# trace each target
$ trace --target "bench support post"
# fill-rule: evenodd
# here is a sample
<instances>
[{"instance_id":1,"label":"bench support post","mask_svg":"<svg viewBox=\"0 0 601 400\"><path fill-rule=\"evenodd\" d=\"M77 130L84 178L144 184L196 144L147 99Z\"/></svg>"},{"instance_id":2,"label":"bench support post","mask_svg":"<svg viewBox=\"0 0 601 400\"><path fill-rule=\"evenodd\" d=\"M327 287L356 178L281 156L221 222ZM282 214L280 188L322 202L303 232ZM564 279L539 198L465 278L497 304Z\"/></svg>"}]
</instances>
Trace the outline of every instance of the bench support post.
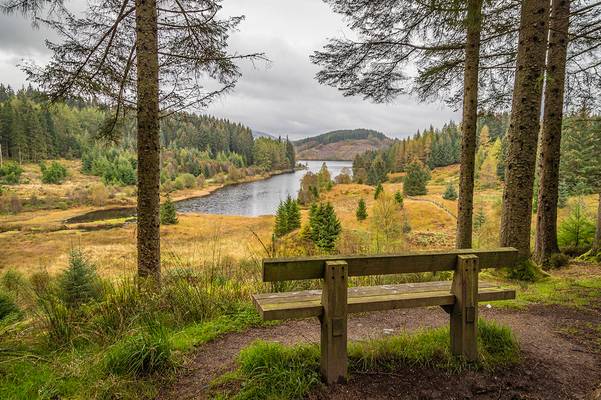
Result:
<instances>
[{"instance_id":1,"label":"bench support post","mask_svg":"<svg viewBox=\"0 0 601 400\"><path fill-rule=\"evenodd\" d=\"M324 380L327 384L342 383L346 381L348 360L347 351L347 291L348 267L346 261L326 261L322 295L323 314L320 319L321 325L321 373Z\"/></svg>"},{"instance_id":2,"label":"bench support post","mask_svg":"<svg viewBox=\"0 0 601 400\"><path fill-rule=\"evenodd\" d=\"M456 301L450 314L450 336L452 353L457 356L463 356L468 361L472 362L477 361L478 355L477 347L478 295L478 274L479 268L478 261L478 257L474 255L458 255L457 266L454 275L451 291L455 295Z\"/></svg>"}]
</instances>

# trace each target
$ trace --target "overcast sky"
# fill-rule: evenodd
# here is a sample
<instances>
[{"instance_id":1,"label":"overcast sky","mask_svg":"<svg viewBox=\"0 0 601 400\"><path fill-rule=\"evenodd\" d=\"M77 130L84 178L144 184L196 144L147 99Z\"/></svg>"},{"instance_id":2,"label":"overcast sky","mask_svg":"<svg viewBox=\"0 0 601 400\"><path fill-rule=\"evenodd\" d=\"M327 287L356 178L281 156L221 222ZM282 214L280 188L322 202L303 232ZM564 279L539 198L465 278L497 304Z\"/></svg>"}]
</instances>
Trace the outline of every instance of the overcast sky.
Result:
<instances>
[{"instance_id":1,"label":"overcast sky","mask_svg":"<svg viewBox=\"0 0 601 400\"><path fill-rule=\"evenodd\" d=\"M451 119L457 120L459 115L442 104L420 103L409 97L399 97L391 104L373 104L358 97L346 98L334 88L322 86L313 79L317 69L309 60L309 55L324 45L327 37L338 37L346 32L344 21L320 0L224 0L224 12L231 15L246 15L245 19L231 39L231 49L240 52L264 52L271 61L269 65L261 64L242 64L243 75L234 92L222 98L208 108L206 113L244 123L253 129L277 135L289 135L292 140L336 129L367 128L379 130L390 136L403 137L429 125L440 126ZM19 87L26 83L24 75L17 66L23 59L31 59L42 64L50 58L43 42L49 35L45 29L33 29L27 20L14 15L9 17L0 15L0 71L1 81Z\"/></svg>"}]
</instances>

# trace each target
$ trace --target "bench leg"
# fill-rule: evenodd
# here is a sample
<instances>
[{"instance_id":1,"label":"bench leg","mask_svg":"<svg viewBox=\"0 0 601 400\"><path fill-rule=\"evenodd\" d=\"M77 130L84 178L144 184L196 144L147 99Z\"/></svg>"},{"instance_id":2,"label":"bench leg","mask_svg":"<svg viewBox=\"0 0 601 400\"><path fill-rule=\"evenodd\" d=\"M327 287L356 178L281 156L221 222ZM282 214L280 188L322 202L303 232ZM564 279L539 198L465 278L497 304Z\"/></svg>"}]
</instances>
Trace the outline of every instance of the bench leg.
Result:
<instances>
[{"instance_id":1,"label":"bench leg","mask_svg":"<svg viewBox=\"0 0 601 400\"><path fill-rule=\"evenodd\" d=\"M456 269L452 285L452 293L455 295L456 301L450 313L450 329L451 349L453 354L457 356L462 356L471 362L477 361L478 356L477 345L477 339L478 303L477 299L478 293L478 258L474 255L459 255Z\"/></svg>"},{"instance_id":2,"label":"bench leg","mask_svg":"<svg viewBox=\"0 0 601 400\"><path fill-rule=\"evenodd\" d=\"M322 295L323 315L320 319L321 323L321 371L323 379L327 384L342 383L346 381L348 360L347 351L347 286L348 270L347 263L343 261L326 261Z\"/></svg>"}]
</instances>

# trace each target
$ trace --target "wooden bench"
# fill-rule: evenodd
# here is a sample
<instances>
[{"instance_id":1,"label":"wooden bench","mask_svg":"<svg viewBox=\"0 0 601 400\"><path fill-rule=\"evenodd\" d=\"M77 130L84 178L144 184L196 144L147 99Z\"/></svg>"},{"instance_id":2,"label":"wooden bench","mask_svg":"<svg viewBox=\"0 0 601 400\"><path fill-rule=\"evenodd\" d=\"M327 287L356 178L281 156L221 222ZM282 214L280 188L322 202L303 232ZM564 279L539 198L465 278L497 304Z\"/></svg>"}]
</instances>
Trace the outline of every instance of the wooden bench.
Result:
<instances>
[{"instance_id":1,"label":"wooden bench","mask_svg":"<svg viewBox=\"0 0 601 400\"><path fill-rule=\"evenodd\" d=\"M321 373L326 383L345 382L347 374L347 313L355 313L417 307L440 306L450 315L450 342L452 353L474 362L477 358L477 336L478 302L511 299L515 299L515 291L478 281L479 270L483 268L496 268L514 265L517 259L517 250L513 248L501 248L490 250L475 250L471 249L394 255L310 257L306 258L270 259L263 260L263 282L279 282L293 280L323 279L322 290L311 290L253 295L254 304L264 320L274 320L295 318L318 317L321 324ZM453 281L442 281L348 288L348 277L428 272L455 271Z\"/></svg>"}]
</instances>

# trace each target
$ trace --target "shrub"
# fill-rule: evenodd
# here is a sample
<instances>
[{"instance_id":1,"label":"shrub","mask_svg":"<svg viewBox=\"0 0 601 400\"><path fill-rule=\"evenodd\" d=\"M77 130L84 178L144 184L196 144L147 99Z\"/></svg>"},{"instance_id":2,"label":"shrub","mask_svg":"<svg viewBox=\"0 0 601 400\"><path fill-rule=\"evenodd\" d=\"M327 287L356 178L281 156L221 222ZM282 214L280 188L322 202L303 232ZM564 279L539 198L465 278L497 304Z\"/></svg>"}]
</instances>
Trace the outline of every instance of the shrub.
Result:
<instances>
[{"instance_id":1,"label":"shrub","mask_svg":"<svg viewBox=\"0 0 601 400\"><path fill-rule=\"evenodd\" d=\"M62 184L68 175L67 170L64 166L56 161L53 161L48 168L44 162L40 162L40 167L42 175L41 179L43 183L50 184Z\"/></svg>"},{"instance_id":2,"label":"shrub","mask_svg":"<svg viewBox=\"0 0 601 400\"><path fill-rule=\"evenodd\" d=\"M427 194L427 190L426 185L431 176L428 168L419 160L415 160L407 166L407 173L404 180L403 187L404 193L410 196Z\"/></svg>"},{"instance_id":3,"label":"shrub","mask_svg":"<svg viewBox=\"0 0 601 400\"><path fill-rule=\"evenodd\" d=\"M394 199L401 209L403 208L404 203L404 199L402 194L400 191L396 191L394 195Z\"/></svg>"},{"instance_id":4,"label":"shrub","mask_svg":"<svg viewBox=\"0 0 601 400\"><path fill-rule=\"evenodd\" d=\"M411 232L412 228L408 219L406 215L404 215L403 218L402 232L405 234L407 234Z\"/></svg>"},{"instance_id":5,"label":"shrub","mask_svg":"<svg viewBox=\"0 0 601 400\"><path fill-rule=\"evenodd\" d=\"M339 174L335 178L335 183L338 184L348 184L352 183L351 173L349 169L350 168L344 167Z\"/></svg>"},{"instance_id":6,"label":"shrub","mask_svg":"<svg viewBox=\"0 0 601 400\"><path fill-rule=\"evenodd\" d=\"M453 186L450 182L447 186L445 191L442 196L444 200L456 200L458 197L457 192L455 189L454 184Z\"/></svg>"},{"instance_id":7,"label":"shrub","mask_svg":"<svg viewBox=\"0 0 601 400\"><path fill-rule=\"evenodd\" d=\"M368 215L367 211L366 204L363 198L361 198L358 203L358 206L356 212L356 217L358 221L362 221L366 219Z\"/></svg>"},{"instance_id":8,"label":"shrub","mask_svg":"<svg viewBox=\"0 0 601 400\"><path fill-rule=\"evenodd\" d=\"M595 225L591 217L587 215L583 201L578 201L571 209L567 218L559 224L558 231L558 243L560 247L570 249L574 252L584 252L591 247L594 239L595 231Z\"/></svg>"},{"instance_id":9,"label":"shrub","mask_svg":"<svg viewBox=\"0 0 601 400\"><path fill-rule=\"evenodd\" d=\"M163 225L172 225L178 223L178 219L176 211L176 208L174 204L171 199L168 195L166 200L160 207L160 223Z\"/></svg>"},{"instance_id":10,"label":"shrub","mask_svg":"<svg viewBox=\"0 0 601 400\"><path fill-rule=\"evenodd\" d=\"M374 204L372 211L373 230L377 233L383 235L386 241L394 240L398 238L402 230L402 227L400 222L399 207L395 200L389 195L383 193Z\"/></svg>"},{"instance_id":11,"label":"shrub","mask_svg":"<svg viewBox=\"0 0 601 400\"><path fill-rule=\"evenodd\" d=\"M109 373L137 377L146 376L158 372L164 372L173 365L170 344L166 332L162 326L152 326L150 324L138 333L123 340L110 347L105 356L104 361L105 368Z\"/></svg>"},{"instance_id":12,"label":"shrub","mask_svg":"<svg viewBox=\"0 0 601 400\"><path fill-rule=\"evenodd\" d=\"M6 162L0 169L0 183L11 185L16 185L20 183L21 174L23 173L23 169L15 162Z\"/></svg>"},{"instance_id":13,"label":"shrub","mask_svg":"<svg viewBox=\"0 0 601 400\"><path fill-rule=\"evenodd\" d=\"M376 201L379 197L384 191L383 187L381 183L378 183L378 184L376 187L374 194L374 198Z\"/></svg>"},{"instance_id":14,"label":"shrub","mask_svg":"<svg viewBox=\"0 0 601 400\"><path fill-rule=\"evenodd\" d=\"M0 292L0 321L4 320L7 317L11 315L16 315L20 313L20 311L18 307L12 299L6 294Z\"/></svg>"},{"instance_id":15,"label":"shrub","mask_svg":"<svg viewBox=\"0 0 601 400\"><path fill-rule=\"evenodd\" d=\"M91 187L89 194L89 198L93 205L97 206L101 206L105 205L108 200L109 196L109 192L106 186L102 183L98 183Z\"/></svg>"},{"instance_id":16,"label":"shrub","mask_svg":"<svg viewBox=\"0 0 601 400\"><path fill-rule=\"evenodd\" d=\"M183 173L185 174L178 175L175 180L174 183L175 188L179 190L186 188L194 188L196 185L196 177L193 175L189 173Z\"/></svg>"},{"instance_id":17,"label":"shrub","mask_svg":"<svg viewBox=\"0 0 601 400\"><path fill-rule=\"evenodd\" d=\"M87 258L81 250L75 249L70 252L69 259L69 266L59 278L60 298L69 308L75 308L92 300L100 298L101 292L100 282L95 267Z\"/></svg>"}]
</instances>

